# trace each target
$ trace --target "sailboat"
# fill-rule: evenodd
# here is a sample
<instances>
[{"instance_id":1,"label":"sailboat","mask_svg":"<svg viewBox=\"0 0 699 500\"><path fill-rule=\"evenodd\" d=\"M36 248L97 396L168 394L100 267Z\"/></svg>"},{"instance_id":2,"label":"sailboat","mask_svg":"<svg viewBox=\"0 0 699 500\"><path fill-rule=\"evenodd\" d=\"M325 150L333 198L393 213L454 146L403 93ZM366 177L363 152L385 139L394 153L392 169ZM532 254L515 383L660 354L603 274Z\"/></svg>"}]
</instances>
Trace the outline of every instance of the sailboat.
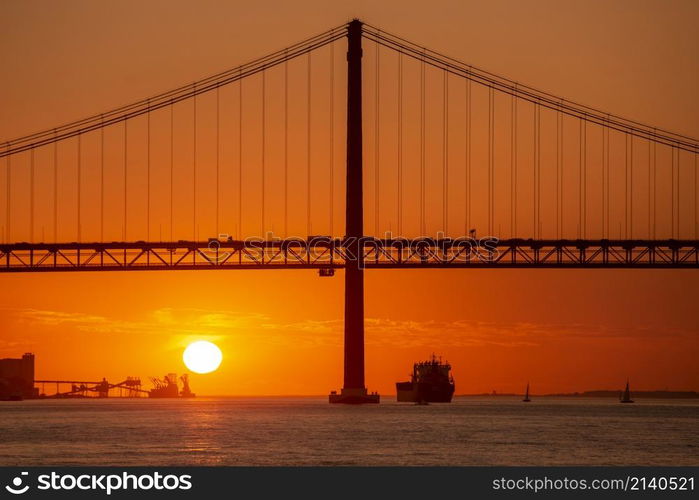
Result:
<instances>
[{"instance_id":1,"label":"sailboat","mask_svg":"<svg viewBox=\"0 0 699 500\"><path fill-rule=\"evenodd\" d=\"M527 383L527 385L525 395L523 400L521 401L526 402L531 402L531 400L529 394L529 383Z\"/></svg>"},{"instance_id":2,"label":"sailboat","mask_svg":"<svg viewBox=\"0 0 699 500\"><path fill-rule=\"evenodd\" d=\"M631 399L629 385L629 381L627 380L626 386L622 396L620 396L620 402L623 403L633 403L635 402Z\"/></svg>"}]
</instances>

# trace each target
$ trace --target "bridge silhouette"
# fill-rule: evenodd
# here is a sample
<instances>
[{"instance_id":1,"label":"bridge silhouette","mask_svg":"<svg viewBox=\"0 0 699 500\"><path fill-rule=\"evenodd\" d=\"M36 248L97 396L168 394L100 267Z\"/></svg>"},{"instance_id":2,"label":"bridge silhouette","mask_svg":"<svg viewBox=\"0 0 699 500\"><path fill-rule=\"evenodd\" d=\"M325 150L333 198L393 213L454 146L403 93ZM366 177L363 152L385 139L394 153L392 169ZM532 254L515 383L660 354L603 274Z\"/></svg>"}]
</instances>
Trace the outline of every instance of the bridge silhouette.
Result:
<instances>
[{"instance_id":1,"label":"bridge silhouette","mask_svg":"<svg viewBox=\"0 0 699 500\"><path fill-rule=\"evenodd\" d=\"M0 153L5 162L5 203L0 248L0 272L261 269L316 269L324 278L343 268L345 281L345 350L343 390L329 395L332 403L376 403L380 396L368 393L364 379L364 312L363 275L365 269L492 268L699 268L698 140L589 107L465 64L356 20L238 67L104 113L5 142ZM344 176L338 173L339 155L347 156ZM346 51L346 64L337 62Z\"/></svg>"}]
</instances>

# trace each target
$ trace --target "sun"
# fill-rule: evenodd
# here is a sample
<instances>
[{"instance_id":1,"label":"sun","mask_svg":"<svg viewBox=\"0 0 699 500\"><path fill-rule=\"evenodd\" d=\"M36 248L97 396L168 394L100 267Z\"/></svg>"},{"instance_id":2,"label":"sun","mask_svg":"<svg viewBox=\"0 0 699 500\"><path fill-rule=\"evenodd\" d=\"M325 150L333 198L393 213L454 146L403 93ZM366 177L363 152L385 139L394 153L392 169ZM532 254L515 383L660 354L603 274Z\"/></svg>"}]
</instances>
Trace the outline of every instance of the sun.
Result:
<instances>
[{"instance_id":1,"label":"sun","mask_svg":"<svg viewBox=\"0 0 699 500\"><path fill-rule=\"evenodd\" d=\"M188 345L184 351L183 356L183 360L188 369L199 374L209 373L215 371L219 366L222 360L222 353L218 346L208 341L197 341Z\"/></svg>"}]
</instances>

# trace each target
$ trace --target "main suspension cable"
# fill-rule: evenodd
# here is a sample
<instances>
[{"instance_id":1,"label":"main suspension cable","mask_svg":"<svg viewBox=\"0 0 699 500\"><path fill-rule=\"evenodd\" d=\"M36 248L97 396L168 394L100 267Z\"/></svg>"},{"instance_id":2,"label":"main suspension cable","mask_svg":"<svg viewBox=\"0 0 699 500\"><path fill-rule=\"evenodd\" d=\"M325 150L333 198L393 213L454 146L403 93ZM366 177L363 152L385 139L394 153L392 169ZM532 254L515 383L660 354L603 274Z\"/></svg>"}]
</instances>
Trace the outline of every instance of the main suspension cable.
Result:
<instances>
[{"instance_id":1,"label":"main suspension cable","mask_svg":"<svg viewBox=\"0 0 699 500\"><path fill-rule=\"evenodd\" d=\"M699 140L668 131L651 127L642 123L598 110L513 81L486 71L475 68L462 62L418 45L384 31L378 32L376 27L365 25L364 36L394 50L401 50L407 55L431 65L476 82L486 87L492 87L501 92L508 94L515 93L519 98L533 103L538 102L543 106L599 125L608 126L621 132L627 132L636 136L651 139L667 145L672 145L695 153L699 151Z\"/></svg>"},{"instance_id":2,"label":"main suspension cable","mask_svg":"<svg viewBox=\"0 0 699 500\"><path fill-rule=\"evenodd\" d=\"M26 150L91 131L103 126L107 126L156 110L234 82L278 65L324 46L346 36L346 25L342 25L293 45L286 48L231 69L178 88L102 113L46 130L3 142L5 149L0 152L0 157L21 152Z\"/></svg>"}]
</instances>

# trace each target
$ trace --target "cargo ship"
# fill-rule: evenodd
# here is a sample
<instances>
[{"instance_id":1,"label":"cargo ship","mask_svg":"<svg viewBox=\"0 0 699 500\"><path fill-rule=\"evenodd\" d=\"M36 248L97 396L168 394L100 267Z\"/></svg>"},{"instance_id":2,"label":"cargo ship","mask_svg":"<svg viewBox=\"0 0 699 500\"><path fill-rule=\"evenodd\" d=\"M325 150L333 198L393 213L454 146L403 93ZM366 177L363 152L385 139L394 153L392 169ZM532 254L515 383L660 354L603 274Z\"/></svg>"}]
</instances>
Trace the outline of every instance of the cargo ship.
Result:
<instances>
[{"instance_id":1,"label":"cargo ship","mask_svg":"<svg viewBox=\"0 0 699 500\"><path fill-rule=\"evenodd\" d=\"M455 384L450 372L452 367L448 362L442 363L441 358L436 358L433 353L431 360L415 363L413 367L413 371L411 381L407 382L400 382L396 383L397 393L397 402L434 403L442 402L446 403L451 402L455 389Z\"/></svg>"},{"instance_id":2,"label":"cargo ship","mask_svg":"<svg viewBox=\"0 0 699 500\"><path fill-rule=\"evenodd\" d=\"M150 398L191 398L195 397L195 394L191 392L189 385L187 374L182 375L180 379L182 383L182 390L180 391L178 386L176 373L168 374L162 379L151 377L151 381L155 387L148 392Z\"/></svg>"}]
</instances>

